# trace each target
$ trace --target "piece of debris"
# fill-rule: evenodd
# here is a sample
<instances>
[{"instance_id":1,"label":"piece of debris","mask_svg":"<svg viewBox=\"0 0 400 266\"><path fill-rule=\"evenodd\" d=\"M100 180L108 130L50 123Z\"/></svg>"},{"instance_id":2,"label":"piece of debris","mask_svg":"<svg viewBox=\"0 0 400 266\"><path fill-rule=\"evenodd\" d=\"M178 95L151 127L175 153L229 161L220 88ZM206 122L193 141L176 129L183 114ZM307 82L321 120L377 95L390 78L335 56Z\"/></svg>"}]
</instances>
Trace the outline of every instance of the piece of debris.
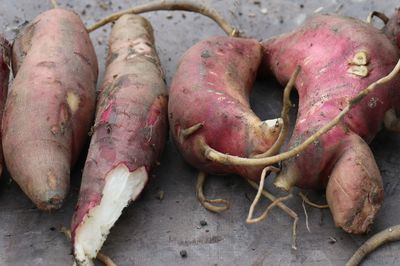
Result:
<instances>
[{"instance_id":1,"label":"piece of debris","mask_svg":"<svg viewBox=\"0 0 400 266\"><path fill-rule=\"evenodd\" d=\"M203 220L201 220L200 223L201 226L203 227L207 225L207 221Z\"/></svg>"},{"instance_id":2,"label":"piece of debris","mask_svg":"<svg viewBox=\"0 0 400 266\"><path fill-rule=\"evenodd\" d=\"M157 193L156 198L161 201L164 199L164 191L163 190L159 190Z\"/></svg>"},{"instance_id":3,"label":"piece of debris","mask_svg":"<svg viewBox=\"0 0 400 266\"><path fill-rule=\"evenodd\" d=\"M261 8L260 11L262 14L267 14L268 13L268 9L266 8Z\"/></svg>"},{"instance_id":4,"label":"piece of debris","mask_svg":"<svg viewBox=\"0 0 400 266\"><path fill-rule=\"evenodd\" d=\"M187 251L185 250L181 250L179 253L182 258L186 258L187 256Z\"/></svg>"},{"instance_id":5,"label":"piece of debris","mask_svg":"<svg viewBox=\"0 0 400 266\"><path fill-rule=\"evenodd\" d=\"M324 8L325 7L320 7L316 9L315 8L314 13L318 13L322 11Z\"/></svg>"},{"instance_id":6,"label":"piece of debris","mask_svg":"<svg viewBox=\"0 0 400 266\"><path fill-rule=\"evenodd\" d=\"M330 236L328 242L330 244L335 244L337 242L336 238Z\"/></svg>"}]
</instances>

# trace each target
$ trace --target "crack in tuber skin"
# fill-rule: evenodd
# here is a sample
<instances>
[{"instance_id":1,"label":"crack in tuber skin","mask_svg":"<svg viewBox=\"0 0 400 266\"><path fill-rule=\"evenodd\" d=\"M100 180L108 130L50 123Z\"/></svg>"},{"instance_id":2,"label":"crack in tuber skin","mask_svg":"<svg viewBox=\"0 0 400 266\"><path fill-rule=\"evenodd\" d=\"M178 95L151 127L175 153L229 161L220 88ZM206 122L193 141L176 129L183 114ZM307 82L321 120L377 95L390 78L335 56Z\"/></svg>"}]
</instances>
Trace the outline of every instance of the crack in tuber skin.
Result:
<instances>
[{"instance_id":1,"label":"crack in tuber skin","mask_svg":"<svg viewBox=\"0 0 400 266\"><path fill-rule=\"evenodd\" d=\"M383 33L370 25L355 19L336 16L317 16L310 19L296 31L264 42L265 56L264 62L282 84L286 83L295 66L300 65L302 70L296 82L296 87L299 93L299 111L293 135L287 149L298 145L337 115L357 93L392 70L399 57L399 51ZM382 203L383 191L381 175L367 143L371 141L381 127L385 112L393 106L395 97L399 92L396 86L400 79L398 76L361 100L338 125L322 136L296 157L283 162L282 171L275 181L275 185L287 191L294 185L304 188L326 188L327 197L336 225L351 233L364 233L368 230ZM365 52L365 60L359 56ZM353 67L359 67L355 72ZM382 50L386 53L378 52Z\"/></svg>"},{"instance_id":2,"label":"crack in tuber skin","mask_svg":"<svg viewBox=\"0 0 400 266\"><path fill-rule=\"evenodd\" d=\"M256 40L227 37L214 37L198 43L187 51L182 58L171 85L169 104L169 117L173 138L178 149L187 161L197 168L208 173L220 174L235 173L247 178L258 180L263 167L246 167L228 166L208 160L204 155L204 149L208 145L221 152L244 157L250 157L264 152L270 148L279 136L281 125L271 121L261 121L252 111L249 104L249 96L262 56L262 48ZM199 123L203 125L187 138L181 137L183 132Z\"/></svg>"}]
</instances>

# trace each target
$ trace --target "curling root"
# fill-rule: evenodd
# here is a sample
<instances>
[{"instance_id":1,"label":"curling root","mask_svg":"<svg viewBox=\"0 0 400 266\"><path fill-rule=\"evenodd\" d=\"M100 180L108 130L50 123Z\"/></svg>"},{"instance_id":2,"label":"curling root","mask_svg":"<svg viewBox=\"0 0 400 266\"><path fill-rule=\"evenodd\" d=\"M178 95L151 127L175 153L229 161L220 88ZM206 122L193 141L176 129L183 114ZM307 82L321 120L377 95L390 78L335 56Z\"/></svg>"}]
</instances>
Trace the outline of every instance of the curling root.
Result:
<instances>
[{"instance_id":1,"label":"curling root","mask_svg":"<svg viewBox=\"0 0 400 266\"><path fill-rule=\"evenodd\" d=\"M98 252L96 259L103 263L106 266L117 266L112 260L111 258L107 256L100 252ZM64 226L62 226L60 230L66 237L69 240L71 240L71 231Z\"/></svg>"},{"instance_id":2,"label":"curling root","mask_svg":"<svg viewBox=\"0 0 400 266\"><path fill-rule=\"evenodd\" d=\"M228 201L223 199L206 199L203 192L204 183L206 178L206 174L204 172L200 171L197 177L196 188L196 194L197 198L204 208L212 212L219 213L224 211L228 209L230 205ZM217 206L213 204L219 204L223 206Z\"/></svg>"},{"instance_id":3,"label":"curling root","mask_svg":"<svg viewBox=\"0 0 400 266\"><path fill-rule=\"evenodd\" d=\"M400 240L400 225L396 225L386 229L376 234L366 241L354 254L346 264L346 266L355 266L360 264L360 263L364 258L366 256L379 247L384 244L388 242L396 241Z\"/></svg>"},{"instance_id":4,"label":"curling root","mask_svg":"<svg viewBox=\"0 0 400 266\"><path fill-rule=\"evenodd\" d=\"M299 192L299 196L301 197L304 202L305 203L312 207L316 208L321 209L329 208L329 205L327 204L318 204L313 202L308 199L308 197L301 192Z\"/></svg>"},{"instance_id":5,"label":"curling root","mask_svg":"<svg viewBox=\"0 0 400 266\"><path fill-rule=\"evenodd\" d=\"M293 250L297 250L296 240L297 236L297 224L299 219L297 213L288 207L283 203L278 201L277 206L278 207L286 213L292 218L293 218L292 235L292 248ZM270 201L274 202L277 198L269 192L263 189L261 193L264 197L268 198ZM259 187L258 184L253 181L249 179L247 179L248 183L254 188L259 191Z\"/></svg>"},{"instance_id":6,"label":"curling root","mask_svg":"<svg viewBox=\"0 0 400 266\"><path fill-rule=\"evenodd\" d=\"M260 222L265 219L266 219L268 214L271 209L279 203L292 197L292 195L290 194L284 197L282 197L275 199L259 217L253 218L253 216L254 210L258 203L260 199L264 185L265 178L267 173L280 171L279 170L279 169L275 167L269 166L263 169L258 190L254 200L251 205L249 210L247 220L246 218L246 223L251 224Z\"/></svg>"},{"instance_id":7,"label":"curling root","mask_svg":"<svg viewBox=\"0 0 400 266\"><path fill-rule=\"evenodd\" d=\"M198 123L188 128L184 129L181 130L180 133L181 138L186 139L196 132L200 129L203 128L203 123Z\"/></svg>"},{"instance_id":8,"label":"curling root","mask_svg":"<svg viewBox=\"0 0 400 266\"><path fill-rule=\"evenodd\" d=\"M165 0L157 2L148 3L134 7L134 8L111 14L111 15L102 19L91 26L87 27L87 31L91 32L107 24L115 21L125 14L139 14L153 11L168 10L177 10L193 12L201 14L208 17L216 22L227 35L234 37L239 37L240 34L239 31L232 26L215 10L194 2L187 2L172 0Z\"/></svg>"},{"instance_id":9,"label":"curling root","mask_svg":"<svg viewBox=\"0 0 400 266\"><path fill-rule=\"evenodd\" d=\"M376 11L372 11L368 16L366 20L367 23L371 24L372 22L373 17L377 17L382 20L382 22L386 25L388 23L389 19L384 13Z\"/></svg>"}]
</instances>

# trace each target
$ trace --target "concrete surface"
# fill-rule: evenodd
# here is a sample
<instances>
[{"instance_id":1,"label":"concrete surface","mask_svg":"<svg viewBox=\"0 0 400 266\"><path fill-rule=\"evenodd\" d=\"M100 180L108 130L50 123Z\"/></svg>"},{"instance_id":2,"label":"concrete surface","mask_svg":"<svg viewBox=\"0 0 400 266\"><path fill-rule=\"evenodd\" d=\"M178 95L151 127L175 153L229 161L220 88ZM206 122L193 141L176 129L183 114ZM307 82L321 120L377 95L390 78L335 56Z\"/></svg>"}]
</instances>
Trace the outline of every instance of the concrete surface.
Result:
<instances>
[{"instance_id":1,"label":"concrete surface","mask_svg":"<svg viewBox=\"0 0 400 266\"><path fill-rule=\"evenodd\" d=\"M370 234L366 236L352 236L334 227L329 210L307 208L311 232L306 231L305 218L300 198L295 197L287 204L300 215L298 231L298 250L294 251L290 248L292 220L280 210L274 210L266 221L256 225L248 225L244 223L250 203L255 193L241 178L234 176L208 178L206 193L209 197L223 197L231 202L231 209L221 214L212 214L203 209L196 200L194 191L196 171L184 162L171 142L168 143L159 168L155 171L152 182L147 188L142 198L127 208L113 229L102 250L119 265L343 265L355 250L372 234L394 224L400 223L400 213L397 205L400 200L399 172L400 148L400 136L382 130L371 145L384 179L385 202ZM53 213L39 212L8 176L3 176L0 191L0 265L71 265L72 259L69 243L59 231L61 224L68 227L77 197L83 158L73 174L71 192L63 208ZM330 12L358 17L364 19L371 10L379 10L391 15L398 1L326 0L210 1L206 4L217 9L228 20L251 36L261 39L291 30L315 12ZM152 22L156 32L157 46L169 83L182 53L196 42L209 36L224 34L212 21L199 15L184 12L159 12L145 15ZM29 21L41 12L50 8L49 1L1 0L0 5L0 21L1 29L9 39L13 38L17 29L25 20ZM114 11L126 8L146 1L107 0L59 1L61 6L71 8L82 15L83 20L88 24ZM277 117L280 111L281 89L274 81L257 83L252 99L252 106L262 118ZM400 243L393 243L385 246L366 259L363 265L400 265ZM91 36L97 50L101 74L104 69L105 49L110 26L94 32ZM323 194L312 193L311 197L318 202L325 202ZM160 191L164 191L164 199L160 200L156 197ZM182 259L179 252L186 249L187 257ZM207 226L200 226L200 220L206 220Z\"/></svg>"}]
</instances>

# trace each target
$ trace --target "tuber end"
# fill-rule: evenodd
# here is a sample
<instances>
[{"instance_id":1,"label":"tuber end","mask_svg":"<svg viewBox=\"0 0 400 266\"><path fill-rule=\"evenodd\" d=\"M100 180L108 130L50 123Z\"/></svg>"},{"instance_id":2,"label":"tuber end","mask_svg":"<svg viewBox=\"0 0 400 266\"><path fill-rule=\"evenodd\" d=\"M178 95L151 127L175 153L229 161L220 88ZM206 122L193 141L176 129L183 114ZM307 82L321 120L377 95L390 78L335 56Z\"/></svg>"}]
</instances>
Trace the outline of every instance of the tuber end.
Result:
<instances>
[{"instance_id":1,"label":"tuber end","mask_svg":"<svg viewBox=\"0 0 400 266\"><path fill-rule=\"evenodd\" d=\"M368 145L358 136L353 135L346 145L346 148L343 152L333 168L328 183L326 190L327 200L333 216L336 225L349 233L359 234L367 232L372 224L377 213L383 201L383 187L381 175Z\"/></svg>"},{"instance_id":2,"label":"tuber end","mask_svg":"<svg viewBox=\"0 0 400 266\"><path fill-rule=\"evenodd\" d=\"M76 229L73 240L73 244L75 260L78 265L93 265L92 261L96 256L107 237L111 228L114 224L121 214L123 209L128 205L131 200L135 200L142 191L148 179L147 172L143 166L132 172L122 163L108 173L106 178L101 200L99 204L91 208Z\"/></svg>"}]
</instances>

